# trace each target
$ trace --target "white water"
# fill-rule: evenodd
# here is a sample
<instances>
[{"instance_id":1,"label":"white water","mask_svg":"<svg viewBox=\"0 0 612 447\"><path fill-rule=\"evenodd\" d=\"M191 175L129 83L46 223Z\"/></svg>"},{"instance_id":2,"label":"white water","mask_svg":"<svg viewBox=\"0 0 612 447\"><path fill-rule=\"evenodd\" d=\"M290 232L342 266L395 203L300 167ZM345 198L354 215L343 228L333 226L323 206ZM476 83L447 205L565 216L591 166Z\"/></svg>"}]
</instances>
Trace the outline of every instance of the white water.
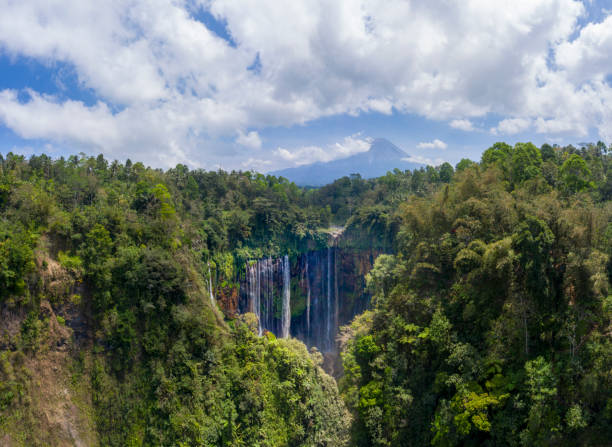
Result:
<instances>
[{"instance_id":1,"label":"white water","mask_svg":"<svg viewBox=\"0 0 612 447\"><path fill-rule=\"evenodd\" d=\"M337 253L337 249L334 249L334 308L334 328L338 328L339 324L339 300L338 277ZM335 346L335 340L332 340L332 346Z\"/></svg>"},{"instance_id":2,"label":"white water","mask_svg":"<svg viewBox=\"0 0 612 447\"><path fill-rule=\"evenodd\" d=\"M212 284L211 273L210 264L211 263L207 262L208 268L208 273L209 291L211 304L214 306L215 304L215 299L213 293Z\"/></svg>"},{"instance_id":3,"label":"white water","mask_svg":"<svg viewBox=\"0 0 612 447\"><path fill-rule=\"evenodd\" d=\"M262 332L261 311L260 294L261 287L260 282L261 267L259 262L253 263L247 262L246 266L247 270L247 293L249 300L250 307L249 308L250 312L254 313L257 318L258 324L258 332L260 336Z\"/></svg>"},{"instance_id":4,"label":"white water","mask_svg":"<svg viewBox=\"0 0 612 447\"><path fill-rule=\"evenodd\" d=\"M274 265L271 257L264 260L263 268L264 266L264 277L266 289L265 294L265 300L264 321L266 329L273 330L273 319L274 311L273 307L274 301L273 289L274 279Z\"/></svg>"},{"instance_id":5,"label":"white water","mask_svg":"<svg viewBox=\"0 0 612 447\"><path fill-rule=\"evenodd\" d=\"M310 334L310 316L311 298L310 281L308 269L309 262L308 261L308 257L306 257L305 266L306 287L307 289L307 300L306 315L307 333Z\"/></svg>"},{"instance_id":6,"label":"white water","mask_svg":"<svg viewBox=\"0 0 612 447\"><path fill-rule=\"evenodd\" d=\"M256 263L253 267L253 274L256 279L254 292L255 296L254 302L255 312L256 317L257 315L258 327L258 335L261 336L263 332L261 322L261 285L259 279L261 275L261 267L259 263Z\"/></svg>"},{"instance_id":7,"label":"white water","mask_svg":"<svg viewBox=\"0 0 612 447\"><path fill-rule=\"evenodd\" d=\"M331 296L332 292L331 283L331 247L328 247L327 252L327 295L326 318L326 332L328 348L329 350L333 345L332 325Z\"/></svg>"},{"instance_id":8,"label":"white water","mask_svg":"<svg viewBox=\"0 0 612 447\"><path fill-rule=\"evenodd\" d=\"M246 290L248 301L248 310L256 315L258 322L258 332L260 336L267 330L275 333L281 337L289 337L291 312L290 305L290 268L289 259L286 254L282 259L263 258L257 261L247 261L246 268ZM280 322L275 309L275 296L281 298ZM275 277L278 273L282 278L282 292L275 283Z\"/></svg>"},{"instance_id":9,"label":"white water","mask_svg":"<svg viewBox=\"0 0 612 447\"><path fill-rule=\"evenodd\" d=\"M289 259L286 254L283 259L282 269L283 273L283 291L282 312L281 335L284 339L289 337L291 309L290 311L290 270Z\"/></svg>"},{"instance_id":10,"label":"white water","mask_svg":"<svg viewBox=\"0 0 612 447\"><path fill-rule=\"evenodd\" d=\"M339 322L339 257L336 247L329 247L328 249L307 254L301 266L302 281L300 283L305 293L304 319L297 318L295 330L291 325L291 270L290 261L287 255L275 259L267 258L247 262L245 280L246 303L245 311L254 313L258 320L258 332L261 336L266 330L284 338L294 335L302 338L311 345L317 346L323 352L335 351L335 339Z\"/></svg>"}]
</instances>

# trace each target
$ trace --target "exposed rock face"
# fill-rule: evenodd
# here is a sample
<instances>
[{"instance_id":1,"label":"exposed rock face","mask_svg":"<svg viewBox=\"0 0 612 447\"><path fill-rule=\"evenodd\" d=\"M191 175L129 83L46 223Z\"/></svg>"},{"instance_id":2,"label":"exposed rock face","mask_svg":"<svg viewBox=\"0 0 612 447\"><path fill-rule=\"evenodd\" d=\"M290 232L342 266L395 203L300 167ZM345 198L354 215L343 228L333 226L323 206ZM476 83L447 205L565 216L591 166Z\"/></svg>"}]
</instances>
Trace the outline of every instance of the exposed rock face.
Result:
<instances>
[{"instance_id":1,"label":"exposed rock face","mask_svg":"<svg viewBox=\"0 0 612 447\"><path fill-rule=\"evenodd\" d=\"M93 411L88 378L75 373L72 353L78 342L70 326L73 318L72 308L69 303L55 304L55 308L48 300L41 300L38 316L30 323L37 328L34 340L29 340L26 351L14 350L28 314L24 312L12 312L8 306L0 306L0 341L0 347L4 351L0 357L0 383L9 384L12 396L0 417L0 446L42 445L65 446L98 446L94 423L91 416ZM75 382L76 377L83 381ZM58 319L60 312L64 317Z\"/></svg>"},{"instance_id":2,"label":"exposed rock face","mask_svg":"<svg viewBox=\"0 0 612 447\"><path fill-rule=\"evenodd\" d=\"M326 249L305 253L288 261L285 257L275 259L269 258L251 261L245 266L246 274L240 280L240 297L238 309L241 313L251 312L258 316L259 322L259 333L269 331L280 337L286 327L286 318L290 312L289 334L301 340L310 347L316 347L324 355L326 370L339 375L338 349L336 339L339 327L349 323L355 315L363 312L369 304L371 298L365 291L365 276L372 267L379 250L356 250L338 247L334 244L335 238L331 238L331 245ZM227 300L224 293L219 293L219 304L225 307ZM232 308L225 308L226 316L234 312L234 301L230 299ZM289 276L289 301L287 294L287 276Z\"/></svg>"},{"instance_id":3,"label":"exposed rock face","mask_svg":"<svg viewBox=\"0 0 612 447\"><path fill-rule=\"evenodd\" d=\"M226 317L230 318L234 318L238 315L239 311L239 295L241 292L237 286L232 284L233 285L221 286L214 292L217 294L216 300L218 304L221 308Z\"/></svg>"},{"instance_id":4,"label":"exposed rock face","mask_svg":"<svg viewBox=\"0 0 612 447\"><path fill-rule=\"evenodd\" d=\"M291 327L291 335L300 339L310 346L315 346L324 353L337 351L336 338L339 326L349 323L354 316L364 311L369 304L370 297L365 291L365 275L371 268L377 253L372 251L354 251L331 246L326 250L310 252L300 257L295 264L292 274L294 281L291 303L292 322Z\"/></svg>"}]
</instances>

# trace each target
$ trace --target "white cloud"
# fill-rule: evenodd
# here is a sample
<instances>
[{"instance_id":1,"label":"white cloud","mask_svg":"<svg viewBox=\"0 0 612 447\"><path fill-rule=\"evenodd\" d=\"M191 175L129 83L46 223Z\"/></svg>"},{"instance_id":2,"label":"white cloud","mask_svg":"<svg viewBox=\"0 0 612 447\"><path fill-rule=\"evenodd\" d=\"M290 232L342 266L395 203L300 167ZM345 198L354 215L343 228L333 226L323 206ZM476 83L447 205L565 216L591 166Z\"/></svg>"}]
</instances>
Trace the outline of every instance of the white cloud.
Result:
<instances>
[{"instance_id":1,"label":"white cloud","mask_svg":"<svg viewBox=\"0 0 612 447\"><path fill-rule=\"evenodd\" d=\"M591 23L587 25L582 29L578 38L572 41L565 41L558 45L556 52L556 63L566 71L569 78L576 82L587 81L593 79L601 79L611 72L612 66L609 56L612 52L612 16L608 16L600 23Z\"/></svg>"},{"instance_id":2,"label":"white cloud","mask_svg":"<svg viewBox=\"0 0 612 447\"><path fill-rule=\"evenodd\" d=\"M241 168L247 170L254 170L258 172L265 172L269 170L273 163L269 160L255 158L251 157L245 161L240 165Z\"/></svg>"},{"instance_id":3,"label":"white cloud","mask_svg":"<svg viewBox=\"0 0 612 447\"><path fill-rule=\"evenodd\" d=\"M109 0L102 6L95 0L33 0L25 1L0 0L0 50L15 56L34 58L53 70L57 61L67 64L75 72L81 87L93 93L98 101L91 105L32 93L30 101L20 102L16 91L3 90L0 97L0 121L22 137L61 142L119 157L127 152L158 166L180 161L211 166L226 155L227 147L218 142L236 137L245 154L235 154L234 160L243 160L248 152L261 146L258 131L273 126L290 126L337 114L384 113L411 113L438 120L450 120L451 128L473 130L472 119L491 113L503 117L493 132L510 134L530 129L547 134L568 133L582 134L595 127L602 138L612 137L612 88L605 78L612 73L612 16L577 29L578 19L585 14L585 4L577 0L521 0L497 3L486 0L407 2L400 0L296 0L291 2L218 0ZM189 13L203 6L226 25L236 46L215 35ZM309 159L324 159L345 149L325 147ZM296 164L309 158L286 149ZM261 66L257 72L248 69L258 55ZM254 129L245 135L239 129Z\"/></svg>"},{"instance_id":4,"label":"white cloud","mask_svg":"<svg viewBox=\"0 0 612 447\"><path fill-rule=\"evenodd\" d=\"M530 128L532 124L531 120L527 119L519 118L514 118L510 119L506 119L499 122L497 126L491 129L492 134L505 134L510 135L518 133L523 132Z\"/></svg>"},{"instance_id":5,"label":"white cloud","mask_svg":"<svg viewBox=\"0 0 612 447\"><path fill-rule=\"evenodd\" d=\"M248 148L257 149L261 148L262 143L259 135L257 131L253 131L246 133L239 131L239 134L235 141L239 144Z\"/></svg>"},{"instance_id":6,"label":"white cloud","mask_svg":"<svg viewBox=\"0 0 612 447\"><path fill-rule=\"evenodd\" d=\"M456 119L454 120L453 120L449 123L451 127L457 129L465 131L471 131L475 130L473 124L470 120L466 119Z\"/></svg>"},{"instance_id":7,"label":"white cloud","mask_svg":"<svg viewBox=\"0 0 612 447\"><path fill-rule=\"evenodd\" d=\"M353 135L345 137L341 142L338 142L327 148L331 154L332 159L347 157L362 152L364 152L370 149L373 139L369 137L362 137L361 132Z\"/></svg>"},{"instance_id":8,"label":"white cloud","mask_svg":"<svg viewBox=\"0 0 612 447\"><path fill-rule=\"evenodd\" d=\"M380 99L373 99L369 100L367 104L367 108L372 111L378 112L383 114L388 115L392 114L393 108L393 102L386 98Z\"/></svg>"},{"instance_id":9,"label":"white cloud","mask_svg":"<svg viewBox=\"0 0 612 447\"><path fill-rule=\"evenodd\" d=\"M86 107L82 102L68 101L62 103L54 102L52 98L42 96L33 91L29 91L30 98L28 102L22 103L18 100L17 93L12 90L2 90L0 94L0 119L8 126L27 139L36 139L49 138L59 140L65 139L85 143L96 141L100 144L114 145L118 135L116 121L107 107L103 102L91 107Z\"/></svg>"},{"instance_id":10,"label":"white cloud","mask_svg":"<svg viewBox=\"0 0 612 447\"><path fill-rule=\"evenodd\" d=\"M446 149L448 145L444 142L438 139L434 139L433 141L429 142L423 142L419 143L416 147L419 149L438 149L442 150Z\"/></svg>"},{"instance_id":11,"label":"white cloud","mask_svg":"<svg viewBox=\"0 0 612 447\"><path fill-rule=\"evenodd\" d=\"M358 153L367 151L370 147L372 142L372 138L362 138L360 134L355 134L344 138L341 142L337 142L326 147L312 146L307 146L296 148L291 150L280 147L276 149L275 154L282 160L289 163L292 167L317 162L327 162L333 160L350 156Z\"/></svg>"},{"instance_id":12,"label":"white cloud","mask_svg":"<svg viewBox=\"0 0 612 447\"><path fill-rule=\"evenodd\" d=\"M414 155L412 156L401 159L408 162L411 162L416 163L433 166L438 166L444 163L446 161L440 158L436 158L434 159L418 155Z\"/></svg>"},{"instance_id":13,"label":"white cloud","mask_svg":"<svg viewBox=\"0 0 612 447\"><path fill-rule=\"evenodd\" d=\"M306 146L291 150L280 147L276 149L276 154L283 160L290 163L293 166L297 166L312 163L318 161L329 161L332 159L329 152L323 148L318 146Z\"/></svg>"}]
</instances>

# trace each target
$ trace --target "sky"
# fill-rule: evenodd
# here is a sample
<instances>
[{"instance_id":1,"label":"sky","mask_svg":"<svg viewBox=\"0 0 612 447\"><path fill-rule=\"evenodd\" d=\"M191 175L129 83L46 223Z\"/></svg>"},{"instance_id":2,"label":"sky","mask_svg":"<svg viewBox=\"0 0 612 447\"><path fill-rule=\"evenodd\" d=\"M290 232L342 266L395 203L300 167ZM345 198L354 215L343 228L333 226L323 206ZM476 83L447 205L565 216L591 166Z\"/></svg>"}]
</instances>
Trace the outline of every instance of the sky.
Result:
<instances>
[{"instance_id":1,"label":"sky","mask_svg":"<svg viewBox=\"0 0 612 447\"><path fill-rule=\"evenodd\" d=\"M385 137L407 152L412 160L435 165L467 158L479 161L481 153L495 141L570 144L601 141L612 144L612 0L541 0L109 0L0 0L0 153L47 154L56 157L84 153L123 161L128 158L166 169L182 162L192 168L257 170L261 172L344 157L367 150L372 138Z\"/></svg>"}]
</instances>

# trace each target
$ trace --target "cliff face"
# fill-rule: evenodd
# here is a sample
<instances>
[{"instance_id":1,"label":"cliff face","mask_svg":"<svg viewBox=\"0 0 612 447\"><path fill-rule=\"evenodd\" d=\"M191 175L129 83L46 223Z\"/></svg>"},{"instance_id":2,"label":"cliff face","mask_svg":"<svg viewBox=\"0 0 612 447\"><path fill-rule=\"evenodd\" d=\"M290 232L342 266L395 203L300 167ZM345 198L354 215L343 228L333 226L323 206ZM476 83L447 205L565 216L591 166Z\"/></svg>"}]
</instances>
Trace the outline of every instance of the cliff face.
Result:
<instances>
[{"instance_id":1,"label":"cliff face","mask_svg":"<svg viewBox=\"0 0 612 447\"><path fill-rule=\"evenodd\" d=\"M366 309L371 297L365 293L365 275L371 268L378 253L372 250L361 251L331 247L326 250L310 252L298 257L292 272L293 279L291 301L291 335L303 341L309 346L315 346L322 352L336 352L336 337L339 327L349 323L353 317Z\"/></svg>"},{"instance_id":2,"label":"cliff face","mask_svg":"<svg viewBox=\"0 0 612 447\"><path fill-rule=\"evenodd\" d=\"M260 335L268 331L279 337L288 332L291 336L299 339L310 347L315 347L323 353L328 371L338 374L338 349L336 339L339 327L348 323L358 314L363 312L369 304L371 298L365 291L365 277L381 250L361 250L337 247L336 239L330 238L330 246L326 249L310 251L288 260L287 257L271 258L249 261L245 267L245 274L238 280L239 286L231 295L239 294L238 313L252 312L258 317ZM227 315L235 313L236 299L227 300L227 293L220 290L219 303Z\"/></svg>"},{"instance_id":3,"label":"cliff face","mask_svg":"<svg viewBox=\"0 0 612 447\"><path fill-rule=\"evenodd\" d=\"M224 315L229 318L236 318L240 312L239 304L240 288L233 284L229 284L225 285L220 285L215 292L216 294L216 298L214 297L223 311Z\"/></svg>"}]
</instances>

